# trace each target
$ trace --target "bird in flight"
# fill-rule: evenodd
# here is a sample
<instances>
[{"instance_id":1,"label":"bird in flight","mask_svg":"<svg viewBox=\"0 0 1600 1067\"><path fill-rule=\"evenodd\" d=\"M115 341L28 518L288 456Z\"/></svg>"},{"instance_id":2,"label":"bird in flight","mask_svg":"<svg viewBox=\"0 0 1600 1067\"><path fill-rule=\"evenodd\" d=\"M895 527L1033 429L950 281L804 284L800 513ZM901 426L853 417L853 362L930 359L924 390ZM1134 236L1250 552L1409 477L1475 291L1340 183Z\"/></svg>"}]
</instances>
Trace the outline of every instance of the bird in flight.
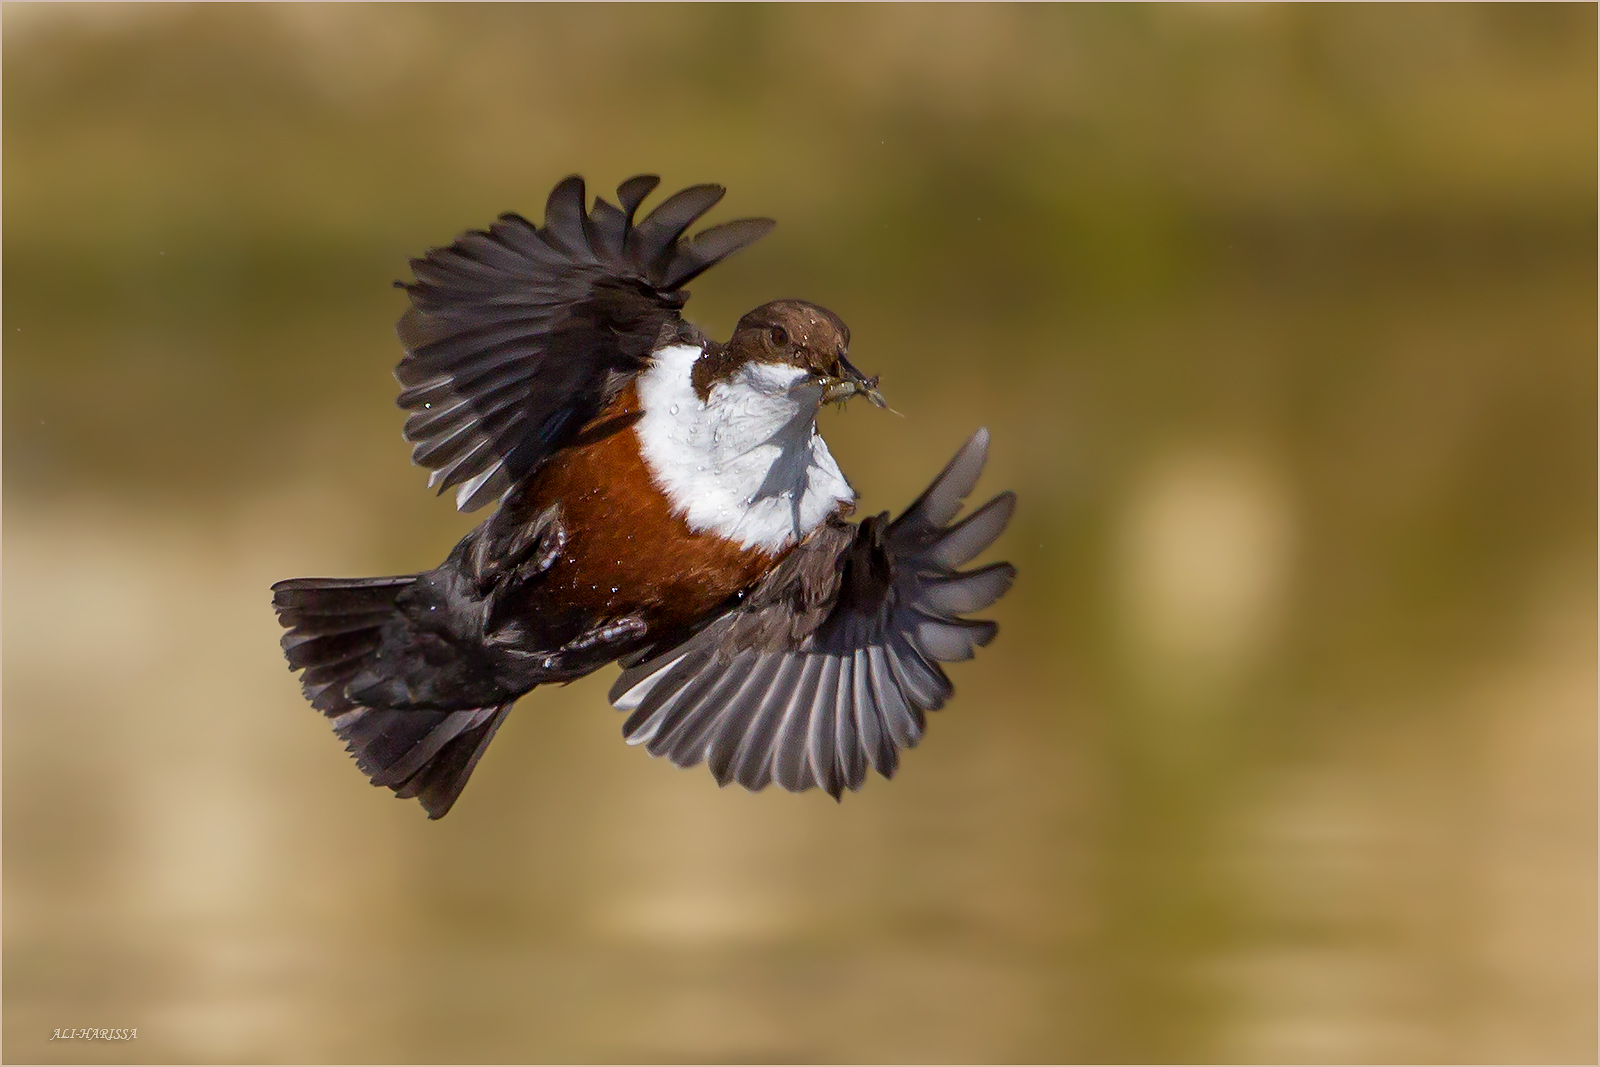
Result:
<instances>
[{"instance_id":1,"label":"bird in flight","mask_svg":"<svg viewBox=\"0 0 1600 1067\"><path fill-rule=\"evenodd\" d=\"M823 790L835 798L864 784L868 766L887 778L954 690L939 663L966 659L996 635L995 622L964 618L1002 597L1016 574L1008 562L958 571L1002 533L1015 507L1008 491L954 523L985 462L989 434L979 429L920 497L892 522L888 512L851 524L856 496L815 426L821 404L861 397L883 408L879 385L849 360L849 330L837 315L805 300L774 300L743 315L727 343L714 342L680 316L689 280L770 232L771 219L741 219L683 236L724 194L718 185L692 185L633 221L658 178L634 176L587 210L584 180L571 176L551 191L542 228L513 213L411 262L410 305L396 327L405 353L396 370L413 459L463 512L499 504L434 570L395 577L285 580L272 586L285 654L312 706L324 714L372 783L417 799L433 820L448 813L516 699L540 685L574 681L616 660L623 669L608 698L627 715L624 738L684 768L705 761L720 784Z\"/></svg>"}]
</instances>

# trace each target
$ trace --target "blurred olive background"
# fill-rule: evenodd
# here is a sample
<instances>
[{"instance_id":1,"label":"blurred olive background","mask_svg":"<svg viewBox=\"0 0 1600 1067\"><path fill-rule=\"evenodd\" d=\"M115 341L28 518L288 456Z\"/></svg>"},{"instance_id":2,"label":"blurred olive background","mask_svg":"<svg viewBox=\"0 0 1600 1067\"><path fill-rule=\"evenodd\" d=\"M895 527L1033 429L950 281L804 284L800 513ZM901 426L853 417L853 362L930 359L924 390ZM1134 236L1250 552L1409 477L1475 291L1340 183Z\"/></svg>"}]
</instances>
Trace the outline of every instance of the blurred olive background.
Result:
<instances>
[{"instance_id":1,"label":"blurred olive background","mask_svg":"<svg viewBox=\"0 0 1600 1067\"><path fill-rule=\"evenodd\" d=\"M4 1056L7 1060L1593 1061L1596 1051L1596 12L1594 7L35 6L4 7ZM281 662L267 586L282 576L402 573L434 565L473 521L428 496L400 438L391 369L407 258L511 209L538 218L552 183L580 171L599 194L641 170L730 188L711 220L771 214L776 233L697 282L689 315L719 337L761 300L800 295L837 309L903 419L856 407L823 422L869 513L904 506L976 426L995 432L984 492L1018 491L1018 518L992 555L1020 566L995 645L951 672L959 691L897 776L845 799L733 792L622 745L603 675L525 699L444 823L365 784ZM49 1043L56 1027L138 1027L130 1044Z\"/></svg>"}]
</instances>

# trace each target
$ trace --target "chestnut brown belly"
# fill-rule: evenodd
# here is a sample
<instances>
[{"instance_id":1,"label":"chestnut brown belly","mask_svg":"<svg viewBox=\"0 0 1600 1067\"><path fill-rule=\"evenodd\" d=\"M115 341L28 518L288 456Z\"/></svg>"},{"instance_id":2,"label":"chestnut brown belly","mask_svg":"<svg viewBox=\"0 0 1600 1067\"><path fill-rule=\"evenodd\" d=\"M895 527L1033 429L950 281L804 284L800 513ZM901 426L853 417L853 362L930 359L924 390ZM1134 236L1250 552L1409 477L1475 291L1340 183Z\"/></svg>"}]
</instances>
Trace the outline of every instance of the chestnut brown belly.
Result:
<instances>
[{"instance_id":1,"label":"chestnut brown belly","mask_svg":"<svg viewBox=\"0 0 1600 1067\"><path fill-rule=\"evenodd\" d=\"M781 557L747 548L712 534L692 532L654 483L642 457L630 417L638 412L637 395L631 383L594 425L620 424L623 428L567 450L532 478L517 505L534 514L557 502L568 538L563 553L542 579L542 598L605 620L634 614L655 633L696 621L757 580Z\"/></svg>"}]
</instances>

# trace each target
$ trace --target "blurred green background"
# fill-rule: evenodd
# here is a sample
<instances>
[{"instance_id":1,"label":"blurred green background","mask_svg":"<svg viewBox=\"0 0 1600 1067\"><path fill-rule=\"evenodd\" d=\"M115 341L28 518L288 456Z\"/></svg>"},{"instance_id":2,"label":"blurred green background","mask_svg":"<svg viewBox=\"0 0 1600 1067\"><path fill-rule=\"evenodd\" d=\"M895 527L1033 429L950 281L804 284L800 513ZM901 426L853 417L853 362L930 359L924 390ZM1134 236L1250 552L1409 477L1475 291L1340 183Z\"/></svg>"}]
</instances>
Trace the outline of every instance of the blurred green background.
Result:
<instances>
[{"instance_id":1,"label":"blurred green background","mask_svg":"<svg viewBox=\"0 0 1600 1067\"><path fill-rule=\"evenodd\" d=\"M115 6L4 6L4 1059L11 1060L1593 1061L1596 1055L1596 8L1573 6ZM1021 568L994 646L951 672L959 691L898 775L845 799L733 792L622 745L602 675L525 699L443 824L365 784L281 663L267 586L282 576L391 574L432 566L468 527L408 464L390 374L406 259L511 209L537 217L554 181L580 171L598 193L641 170L730 188L713 219L774 215L776 233L697 282L689 315L718 337L759 301L800 295L838 310L903 420L860 407L823 423L868 512L904 506L977 425L996 437L982 490L1016 489L1022 507L994 554ZM56 1027L138 1027L130 1044L49 1043Z\"/></svg>"}]
</instances>

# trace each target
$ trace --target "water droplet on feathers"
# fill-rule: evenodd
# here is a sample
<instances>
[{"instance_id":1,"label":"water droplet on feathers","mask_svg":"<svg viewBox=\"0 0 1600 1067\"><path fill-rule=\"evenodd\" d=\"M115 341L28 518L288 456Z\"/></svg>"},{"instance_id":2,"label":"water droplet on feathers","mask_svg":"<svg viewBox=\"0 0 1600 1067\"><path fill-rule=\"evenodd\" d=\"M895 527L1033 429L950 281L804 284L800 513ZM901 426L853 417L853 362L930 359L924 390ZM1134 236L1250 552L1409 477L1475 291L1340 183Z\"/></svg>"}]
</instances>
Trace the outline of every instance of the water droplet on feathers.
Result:
<instances>
[{"instance_id":1,"label":"water droplet on feathers","mask_svg":"<svg viewBox=\"0 0 1600 1067\"><path fill-rule=\"evenodd\" d=\"M679 406L675 404L671 404L669 408L669 414L676 416L679 412Z\"/></svg>"}]
</instances>

